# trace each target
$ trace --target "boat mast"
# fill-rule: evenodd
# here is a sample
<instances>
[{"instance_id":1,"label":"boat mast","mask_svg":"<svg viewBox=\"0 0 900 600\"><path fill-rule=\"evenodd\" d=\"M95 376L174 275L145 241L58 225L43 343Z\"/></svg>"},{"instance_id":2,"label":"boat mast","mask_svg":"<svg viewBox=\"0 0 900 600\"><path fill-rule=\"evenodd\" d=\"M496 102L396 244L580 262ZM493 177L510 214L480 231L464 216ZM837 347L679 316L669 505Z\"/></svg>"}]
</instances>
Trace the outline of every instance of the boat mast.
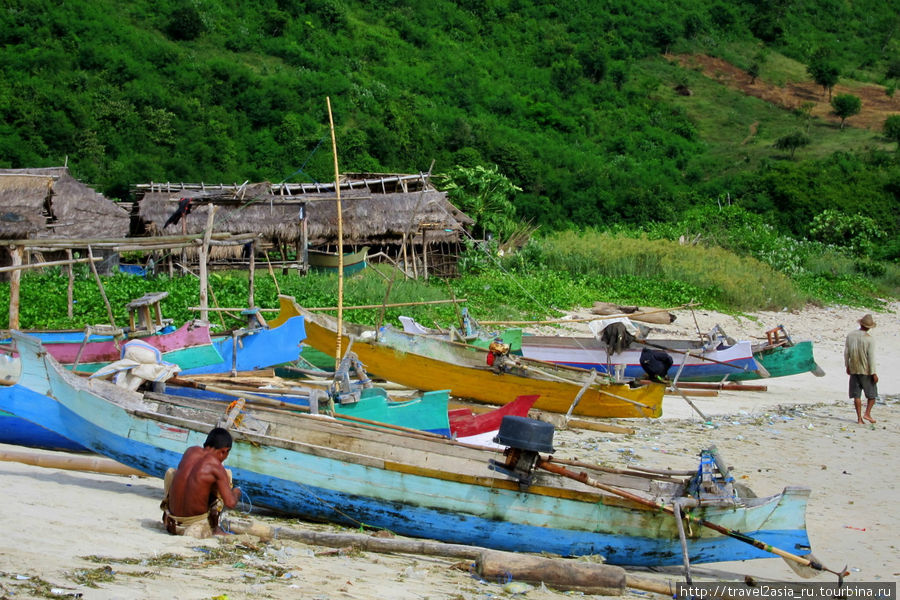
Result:
<instances>
[{"instance_id":1,"label":"boat mast","mask_svg":"<svg viewBox=\"0 0 900 600\"><path fill-rule=\"evenodd\" d=\"M333 153L335 177L336 207L337 219L338 290L337 307L337 328L335 362L335 371L337 371L341 362L342 350L341 346L342 336L343 290L343 251L342 228L342 211L340 191L338 162L333 119L330 98L326 97Z\"/></svg>"}]
</instances>

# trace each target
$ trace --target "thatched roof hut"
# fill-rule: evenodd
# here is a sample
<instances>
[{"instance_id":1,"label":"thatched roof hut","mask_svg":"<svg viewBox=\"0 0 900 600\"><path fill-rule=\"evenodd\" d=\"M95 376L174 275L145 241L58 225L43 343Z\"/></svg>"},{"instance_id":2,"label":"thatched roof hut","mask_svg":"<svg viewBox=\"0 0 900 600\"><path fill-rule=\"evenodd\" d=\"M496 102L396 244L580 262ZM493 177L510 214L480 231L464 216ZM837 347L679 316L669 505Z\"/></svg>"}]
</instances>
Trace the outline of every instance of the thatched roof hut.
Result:
<instances>
[{"instance_id":1,"label":"thatched roof hut","mask_svg":"<svg viewBox=\"0 0 900 600\"><path fill-rule=\"evenodd\" d=\"M107 198L73 178L66 167L25 169L0 169L0 239L25 239L60 238L87 239L100 237L121 238L128 234L130 217L126 211Z\"/></svg>"},{"instance_id":2,"label":"thatched roof hut","mask_svg":"<svg viewBox=\"0 0 900 600\"><path fill-rule=\"evenodd\" d=\"M138 187L138 191L145 190L139 202L139 214L147 232L153 235L182 232L181 223L164 227L167 220L177 209L181 198L192 198L194 207L186 219L185 233L203 232L207 221L206 210L200 210L195 206L211 202L219 206L213 231L236 233L257 232L274 243L294 244L302 241L302 220L305 215L309 246L334 245L337 241L337 207L333 184L280 184L261 183L247 186L227 186L152 184ZM345 179L341 185L343 241L348 244L378 246L397 245L428 230L427 244L459 242L461 230L473 221L447 201L446 194L424 183L423 176L378 176L365 179Z\"/></svg>"}]
</instances>

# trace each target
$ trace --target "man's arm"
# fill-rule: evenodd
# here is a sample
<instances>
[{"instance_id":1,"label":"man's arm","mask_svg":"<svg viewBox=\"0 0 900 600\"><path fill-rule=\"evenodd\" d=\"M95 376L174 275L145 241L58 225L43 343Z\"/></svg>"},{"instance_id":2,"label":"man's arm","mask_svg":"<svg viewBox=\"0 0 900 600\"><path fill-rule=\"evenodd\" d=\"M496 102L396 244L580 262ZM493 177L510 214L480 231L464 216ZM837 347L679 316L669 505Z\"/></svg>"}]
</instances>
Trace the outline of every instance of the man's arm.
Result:
<instances>
[{"instance_id":1,"label":"man's arm","mask_svg":"<svg viewBox=\"0 0 900 600\"><path fill-rule=\"evenodd\" d=\"M222 499L226 507L231 508L235 507L240 497L240 487L231 488L228 474L220 462L215 470L216 483L216 487L219 495Z\"/></svg>"}]
</instances>

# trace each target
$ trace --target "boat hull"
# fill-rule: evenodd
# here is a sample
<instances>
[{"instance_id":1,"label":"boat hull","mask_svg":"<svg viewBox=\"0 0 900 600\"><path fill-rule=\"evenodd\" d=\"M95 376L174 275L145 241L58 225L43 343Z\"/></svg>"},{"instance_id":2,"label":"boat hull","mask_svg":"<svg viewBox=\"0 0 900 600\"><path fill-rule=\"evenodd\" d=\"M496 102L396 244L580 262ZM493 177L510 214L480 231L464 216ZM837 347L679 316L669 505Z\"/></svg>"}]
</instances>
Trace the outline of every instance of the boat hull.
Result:
<instances>
[{"instance_id":1,"label":"boat hull","mask_svg":"<svg viewBox=\"0 0 900 600\"><path fill-rule=\"evenodd\" d=\"M92 373L104 366L121 358L122 348L126 340L118 341L109 336L91 336L85 344L83 332L34 332L35 336L42 340L45 349L61 363L82 372ZM162 359L178 365L183 371L211 364L220 363L223 359L211 337L208 324L186 323L176 330L164 333L135 337L157 348L162 354Z\"/></svg>"},{"instance_id":2,"label":"boat hull","mask_svg":"<svg viewBox=\"0 0 900 600\"><path fill-rule=\"evenodd\" d=\"M795 375L809 372L820 375L824 373L815 361L813 354L813 341L802 341L790 346L781 346L764 349L754 352L754 358L764 367L771 377L781 377ZM734 380L751 380L760 378L757 373L739 373L728 378Z\"/></svg>"},{"instance_id":3,"label":"boat hull","mask_svg":"<svg viewBox=\"0 0 900 600\"><path fill-rule=\"evenodd\" d=\"M219 362L195 366L181 371L182 375L225 373L235 371L254 371L297 360L300 355L301 345L305 337L304 320L302 316L292 314L282 319L277 319L277 325L251 330L239 337L233 336L216 336L213 340L214 345L221 358ZM279 300L281 307L280 316L294 300L280 295Z\"/></svg>"},{"instance_id":4,"label":"boat hull","mask_svg":"<svg viewBox=\"0 0 900 600\"><path fill-rule=\"evenodd\" d=\"M591 337L557 336L527 336L522 337L522 353L524 357L586 369L595 369L600 373L615 375L619 369L622 377L639 379L646 378L647 374L640 364L642 346L631 347L622 352L609 355L603 342ZM741 341L726 347L706 350L688 341L667 340L654 342L653 349L666 351L673 360L673 364L666 374L669 379L677 377L679 381L717 381L727 378L734 379L736 375L750 373L756 376L758 366L753 354L751 342Z\"/></svg>"},{"instance_id":5,"label":"boat hull","mask_svg":"<svg viewBox=\"0 0 900 600\"><path fill-rule=\"evenodd\" d=\"M515 482L487 470L486 458L500 456L492 451L461 446L445 440L411 438L392 432L372 433L369 429L311 417L296 417L304 423L276 436L238 432L226 466L232 469L235 481L254 503L307 519L322 519L354 526L364 525L388 529L400 534L513 551L554 553L565 556L602 555L610 565L681 565L682 557L675 521L669 516L622 499L604 496L570 479L565 487L548 487L557 476L542 474L526 492ZM202 444L217 416L197 420L161 411L160 404L102 381L81 379L53 365L52 360L41 355L39 344L25 340L22 383L31 389L51 392L43 401L22 407L22 414L43 425L61 426L61 433L103 455L159 478L179 461L186 447ZM809 489L787 487L783 493L766 499L745 500L741 507L700 507L693 512L697 516L801 555L809 552L804 515ZM770 553L707 529L693 529L686 542L692 563L768 557Z\"/></svg>"},{"instance_id":6,"label":"boat hull","mask_svg":"<svg viewBox=\"0 0 900 600\"><path fill-rule=\"evenodd\" d=\"M379 340L375 340L373 331L354 325L360 331L350 331L354 338L352 349L369 373L400 384L422 390L449 389L452 395L490 404L503 405L522 395L539 395L533 408L565 414L581 392L580 398L572 414L594 417L661 417L664 387L655 383L633 388L627 384L603 384L582 390L583 384L566 379L573 375L563 367L554 372L555 365L542 365L541 370L558 379L528 377L509 372L495 372L485 362L487 354L484 350L423 336L416 336L385 327L379 333ZM336 335L328 317L295 308L305 317L306 343L324 353L334 356ZM349 348L350 338L346 334L342 338L342 348ZM587 371L577 374L584 381ZM402 348L397 341L405 343Z\"/></svg>"}]
</instances>

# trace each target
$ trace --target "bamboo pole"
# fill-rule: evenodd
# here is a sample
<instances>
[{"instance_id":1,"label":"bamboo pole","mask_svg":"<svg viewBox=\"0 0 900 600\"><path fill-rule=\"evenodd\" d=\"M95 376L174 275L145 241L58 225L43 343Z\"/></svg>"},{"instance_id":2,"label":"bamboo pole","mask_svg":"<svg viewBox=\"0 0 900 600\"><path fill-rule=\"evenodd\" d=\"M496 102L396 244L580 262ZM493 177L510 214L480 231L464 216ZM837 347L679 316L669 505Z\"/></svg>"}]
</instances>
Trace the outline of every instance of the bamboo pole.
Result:
<instances>
[{"instance_id":1,"label":"bamboo pole","mask_svg":"<svg viewBox=\"0 0 900 600\"><path fill-rule=\"evenodd\" d=\"M337 333L336 338L335 371L338 370L342 356L341 346L342 342L343 298L343 236L342 211L339 180L338 160L333 119L330 98L326 97L333 154L335 181L337 224L338 279L338 300L336 329Z\"/></svg>"},{"instance_id":2,"label":"bamboo pole","mask_svg":"<svg viewBox=\"0 0 900 600\"><path fill-rule=\"evenodd\" d=\"M97 472L99 473L147 477L145 473L109 459L96 456L65 455L47 454L32 452L0 451L0 461L15 462L35 466L68 470Z\"/></svg>"},{"instance_id":3,"label":"bamboo pole","mask_svg":"<svg viewBox=\"0 0 900 600\"><path fill-rule=\"evenodd\" d=\"M110 323L114 327L116 327L113 313L102 282L96 268L91 246L89 245L87 248L90 260L88 261L97 284L102 298L106 307Z\"/></svg>"},{"instance_id":4,"label":"bamboo pole","mask_svg":"<svg viewBox=\"0 0 900 600\"><path fill-rule=\"evenodd\" d=\"M52 261L15 265L0 267L0 272L10 272L12 271L47 267L54 266L61 266L66 265L70 266L73 264L90 262L92 260L96 262L103 261L102 257L98 257L94 258L83 258L66 260ZM71 249L67 252L71 253Z\"/></svg>"},{"instance_id":5,"label":"bamboo pole","mask_svg":"<svg viewBox=\"0 0 900 600\"><path fill-rule=\"evenodd\" d=\"M10 295L9 318L9 327L17 330L20 326L20 300L21 278L21 270L17 269L12 271L10 278ZM22 265L23 248L20 246L12 246L10 249L11 261L13 267Z\"/></svg>"},{"instance_id":6,"label":"bamboo pole","mask_svg":"<svg viewBox=\"0 0 900 600\"><path fill-rule=\"evenodd\" d=\"M631 313L626 313L606 315L595 315L591 317L573 319L567 318L556 319L537 321L478 321L484 325L533 325L556 324L587 322L604 319L621 318L629 318L633 317L677 310L690 305L683 305L678 307Z\"/></svg>"},{"instance_id":7,"label":"bamboo pole","mask_svg":"<svg viewBox=\"0 0 900 600\"><path fill-rule=\"evenodd\" d=\"M462 303L467 302L467 298L455 299L428 301L399 303L370 305L363 305L343 306L344 310L368 309L372 309L384 307L399 307L449 303ZM338 307L316 307L312 308L306 308L306 310L311 312L335 310ZM239 311L243 309L239 308L208 308L209 312L218 311L226 312L231 311ZM281 309L273 308L263 308L259 311L266 312L277 312ZM187 310L194 311L203 310L199 307L188 307Z\"/></svg>"},{"instance_id":8,"label":"bamboo pole","mask_svg":"<svg viewBox=\"0 0 900 600\"><path fill-rule=\"evenodd\" d=\"M281 295L280 287L276 276L273 269L267 252L264 250L264 256L265 256L268 268L268 271L271 277L276 288L277 295Z\"/></svg>"}]
</instances>

